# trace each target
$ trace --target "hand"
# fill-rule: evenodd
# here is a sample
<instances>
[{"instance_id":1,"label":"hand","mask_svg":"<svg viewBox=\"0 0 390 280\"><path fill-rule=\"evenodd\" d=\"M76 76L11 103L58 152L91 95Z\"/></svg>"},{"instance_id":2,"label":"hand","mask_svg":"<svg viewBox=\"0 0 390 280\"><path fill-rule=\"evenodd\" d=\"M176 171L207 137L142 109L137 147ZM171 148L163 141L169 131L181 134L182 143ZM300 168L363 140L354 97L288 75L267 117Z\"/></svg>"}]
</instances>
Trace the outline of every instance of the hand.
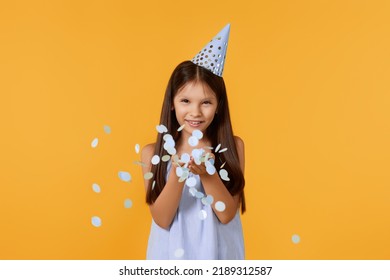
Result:
<instances>
[{"instance_id":1,"label":"hand","mask_svg":"<svg viewBox=\"0 0 390 280\"><path fill-rule=\"evenodd\" d=\"M188 166L190 172L196 175L203 175L208 174L207 170L206 169L205 162L202 162L200 165L196 164L196 163L193 157L192 156ZM215 158L214 154L210 153L208 159L213 159Z\"/></svg>"}]
</instances>

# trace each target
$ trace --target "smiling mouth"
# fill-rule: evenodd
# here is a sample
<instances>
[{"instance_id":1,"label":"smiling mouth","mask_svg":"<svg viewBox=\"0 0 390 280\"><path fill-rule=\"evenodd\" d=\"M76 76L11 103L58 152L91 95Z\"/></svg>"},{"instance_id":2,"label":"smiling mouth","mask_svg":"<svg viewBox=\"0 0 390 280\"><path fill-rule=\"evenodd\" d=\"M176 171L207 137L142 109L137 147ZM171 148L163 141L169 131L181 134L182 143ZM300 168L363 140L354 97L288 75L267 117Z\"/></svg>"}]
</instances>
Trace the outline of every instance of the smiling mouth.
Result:
<instances>
[{"instance_id":1,"label":"smiling mouth","mask_svg":"<svg viewBox=\"0 0 390 280\"><path fill-rule=\"evenodd\" d=\"M186 120L187 123L192 126L198 126L202 123L204 122L202 121L196 121Z\"/></svg>"}]
</instances>

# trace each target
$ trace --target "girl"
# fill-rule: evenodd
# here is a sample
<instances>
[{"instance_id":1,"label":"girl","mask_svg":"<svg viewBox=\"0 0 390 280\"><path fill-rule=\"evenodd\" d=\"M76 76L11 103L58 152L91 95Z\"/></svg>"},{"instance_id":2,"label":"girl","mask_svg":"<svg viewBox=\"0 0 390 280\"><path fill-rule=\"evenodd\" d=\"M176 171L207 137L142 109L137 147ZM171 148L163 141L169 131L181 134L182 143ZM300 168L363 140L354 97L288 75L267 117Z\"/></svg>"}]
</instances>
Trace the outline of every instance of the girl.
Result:
<instances>
[{"instance_id":1,"label":"girl","mask_svg":"<svg viewBox=\"0 0 390 280\"><path fill-rule=\"evenodd\" d=\"M204 149L210 154L217 172L208 172L205 162L196 162L192 156L186 164L189 173L187 181L179 180L177 170L184 164L173 160L150 165L153 155L161 157L168 154L164 148L164 133L158 133L157 142L144 147L141 154L142 162L148 164L142 168L144 173L153 172L154 179L145 180L146 199L153 217L147 252L147 259L244 259L244 249L242 229L239 211L240 205L242 213L246 210L243 189L245 184L244 175L244 142L238 137L233 135L225 86L223 78L213 73L209 70L190 61L184 61L177 66L170 77L163 102L160 123L166 125L169 134L173 137L177 157L193 154L194 149ZM194 131L201 131L203 135L197 143L191 143ZM227 171L229 178L222 178L217 174L221 167ZM223 147L223 152L216 152L216 146ZM190 186L188 178L193 178Z\"/></svg>"}]
</instances>

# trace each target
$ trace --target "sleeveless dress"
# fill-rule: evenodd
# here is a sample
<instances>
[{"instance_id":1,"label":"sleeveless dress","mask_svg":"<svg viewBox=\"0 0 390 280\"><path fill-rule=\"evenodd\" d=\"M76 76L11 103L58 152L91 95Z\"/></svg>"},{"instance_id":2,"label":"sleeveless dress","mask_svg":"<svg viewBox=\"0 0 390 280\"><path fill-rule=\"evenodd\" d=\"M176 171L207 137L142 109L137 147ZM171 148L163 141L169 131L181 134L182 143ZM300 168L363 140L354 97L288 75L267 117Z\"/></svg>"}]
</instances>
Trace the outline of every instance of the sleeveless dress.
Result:
<instances>
[{"instance_id":1,"label":"sleeveless dress","mask_svg":"<svg viewBox=\"0 0 390 280\"><path fill-rule=\"evenodd\" d=\"M199 176L190 173L189 177L194 177L196 181L195 189L191 189L185 184L180 203L177 211L169 230L160 227L152 220L151 230L150 232L147 251L147 259L154 260L182 259L193 260L223 260L244 259L244 247L242 227L239 210L233 219L227 224L222 224L214 213L210 205L202 203L201 199L194 195L194 191L205 193L199 177ZM169 162L167 175L171 166Z\"/></svg>"}]
</instances>

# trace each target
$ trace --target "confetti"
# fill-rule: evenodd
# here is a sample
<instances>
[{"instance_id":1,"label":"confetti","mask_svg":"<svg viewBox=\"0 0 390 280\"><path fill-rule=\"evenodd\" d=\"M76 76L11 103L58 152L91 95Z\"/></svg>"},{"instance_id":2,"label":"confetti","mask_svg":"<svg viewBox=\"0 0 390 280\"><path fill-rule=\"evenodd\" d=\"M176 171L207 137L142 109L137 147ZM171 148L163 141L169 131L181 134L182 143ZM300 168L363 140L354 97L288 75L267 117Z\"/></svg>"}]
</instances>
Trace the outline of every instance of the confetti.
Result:
<instances>
[{"instance_id":1,"label":"confetti","mask_svg":"<svg viewBox=\"0 0 390 280\"><path fill-rule=\"evenodd\" d=\"M197 192L196 188L192 187L189 188L189 192L194 198Z\"/></svg>"},{"instance_id":2,"label":"confetti","mask_svg":"<svg viewBox=\"0 0 390 280\"><path fill-rule=\"evenodd\" d=\"M185 126L185 124L184 124L178 128L177 131L179 132L183 130Z\"/></svg>"},{"instance_id":3,"label":"confetti","mask_svg":"<svg viewBox=\"0 0 390 280\"><path fill-rule=\"evenodd\" d=\"M204 210L200 210L199 213L199 217L201 220L205 220L207 217L207 212Z\"/></svg>"},{"instance_id":4,"label":"confetti","mask_svg":"<svg viewBox=\"0 0 390 280\"><path fill-rule=\"evenodd\" d=\"M171 156L169 155L165 155L160 159L164 162L166 162L170 160L171 158Z\"/></svg>"},{"instance_id":5,"label":"confetti","mask_svg":"<svg viewBox=\"0 0 390 280\"><path fill-rule=\"evenodd\" d=\"M187 177L186 184L189 188L190 187L195 187L195 186L197 182L195 178L193 177L189 177L188 179Z\"/></svg>"},{"instance_id":6,"label":"confetti","mask_svg":"<svg viewBox=\"0 0 390 280\"><path fill-rule=\"evenodd\" d=\"M223 148L225 149L222 149L218 152L221 153L222 153L228 150L228 148Z\"/></svg>"},{"instance_id":7,"label":"confetti","mask_svg":"<svg viewBox=\"0 0 390 280\"><path fill-rule=\"evenodd\" d=\"M220 168L222 169L225 165L226 164L226 160L221 166Z\"/></svg>"},{"instance_id":8,"label":"confetti","mask_svg":"<svg viewBox=\"0 0 390 280\"><path fill-rule=\"evenodd\" d=\"M156 181L154 180L152 184L152 191L155 187Z\"/></svg>"},{"instance_id":9,"label":"confetti","mask_svg":"<svg viewBox=\"0 0 390 280\"><path fill-rule=\"evenodd\" d=\"M99 141L98 138L94 138L92 142L91 141L91 146L92 148L96 148L98 144Z\"/></svg>"},{"instance_id":10,"label":"confetti","mask_svg":"<svg viewBox=\"0 0 390 280\"><path fill-rule=\"evenodd\" d=\"M219 172L219 174L222 180L226 181L230 181L230 178L228 177L228 173L225 169L221 169Z\"/></svg>"},{"instance_id":11,"label":"confetti","mask_svg":"<svg viewBox=\"0 0 390 280\"><path fill-rule=\"evenodd\" d=\"M166 150L171 147L175 147L175 143L173 139L169 138L167 138L169 139L165 141L163 148Z\"/></svg>"},{"instance_id":12,"label":"confetti","mask_svg":"<svg viewBox=\"0 0 390 280\"><path fill-rule=\"evenodd\" d=\"M92 185L92 187L93 191L97 193L100 193L101 191L101 189L99 185L95 183Z\"/></svg>"},{"instance_id":13,"label":"confetti","mask_svg":"<svg viewBox=\"0 0 390 280\"><path fill-rule=\"evenodd\" d=\"M224 203L220 201L217 201L215 204L215 209L220 212L223 212L224 211L226 207Z\"/></svg>"},{"instance_id":14,"label":"confetti","mask_svg":"<svg viewBox=\"0 0 390 280\"><path fill-rule=\"evenodd\" d=\"M131 176L129 172L123 171L119 171L118 174L119 177L122 181L129 182L131 181Z\"/></svg>"},{"instance_id":15,"label":"confetti","mask_svg":"<svg viewBox=\"0 0 390 280\"><path fill-rule=\"evenodd\" d=\"M195 195L195 198L196 196L199 200L200 199L204 197L204 194L203 193L198 191Z\"/></svg>"},{"instance_id":16,"label":"confetti","mask_svg":"<svg viewBox=\"0 0 390 280\"><path fill-rule=\"evenodd\" d=\"M216 171L216 169L212 163L211 164L210 160L206 162L205 161L206 171L209 175L214 175Z\"/></svg>"},{"instance_id":17,"label":"confetti","mask_svg":"<svg viewBox=\"0 0 390 280\"><path fill-rule=\"evenodd\" d=\"M201 160L203 155L205 151L202 149L193 149L191 155L192 153L192 156L194 160L197 165L200 165L202 161Z\"/></svg>"},{"instance_id":18,"label":"confetti","mask_svg":"<svg viewBox=\"0 0 390 280\"><path fill-rule=\"evenodd\" d=\"M212 204L214 200L213 196L211 195L207 195L207 196L202 198L201 200L203 204L207 206Z\"/></svg>"},{"instance_id":19,"label":"confetti","mask_svg":"<svg viewBox=\"0 0 390 280\"><path fill-rule=\"evenodd\" d=\"M138 155L140 151L140 146L141 145L137 144L135 146L135 151Z\"/></svg>"},{"instance_id":20,"label":"confetti","mask_svg":"<svg viewBox=\"0 0 390 280\"><path fill-rule=\"evenodd\" d=\"M160 161L160 157L158 155L154 155L151 160L151 162L153 165L157 165Z\"/></svg>"},{"instance_id":21,"label":"confetti","mask_svg":"<svg viewBox=\"0 0 390 280\"><path fill-rule=\"evenodd\" d=\"M190 160L190 155L186 153L183 153L181 156L180 162L181 161L183 163L188 163Z\"/></svg>"},{"instance_id":22,"label":"confetti","mask_svg":"<svg viewBox=\"0 0 390 280\"><path fill-rule=\"evenodd\" d=\"M182 177L183 173L184 173L182 168L181 167L177 167L179 168L176 168L176 173L177 177Z\"/></svg>"},{"instance_id":23,"label":"confetti","mask_svg":"<svg viewBox=\"0 0 390 280\"><path fill-rule=\"evenodd\" d=\"M197 137L193 136L191 136L190 138L189 136L188 142L190 146L194 147L198 145L199 143L199 141Z\"/></svg>"},{"instance_id":24,"label":"confetti","mask_svg":"<svg viewBox=\"0 0 390 280\"><path fill-rule=\"evenodd\" d=\"M172 135L168 134L166 134L163 136L163 140L166 141L168 141L170 139L174 142Z\"/></svg>"},{"instance_id":25,"label":"confetti","mask_svg":"<svg viewBox=\"0 0 390 280\"><path fill-rule=\"evenodd\" d=\"M97 216L93 216L91 219L91 221L92 225L96 227L100 227L102 224L101 218Z\"/></svg>"},{"instance_id":26,"label":"confetti","mask_svg":"<svg viewBox=\"0 0 390 280\"><path fill-rule=\"evenodd\" d=\"M133 203L131 199L125 199L124 202L124 207L127 208L131 208L133 204Z\"/></svg>"},{"instance_id":27,"label":"confetti","mask_svg":"<svg viewBox=\"0 0 390 280\"><path fill-rule=\"evenodd\" d=\"M220 150L221 144L218 144L218 145L215 150L215 153L218 152L219 148Z\"/></svg>"},{"instance_id":28,"label":"confetti","mask_svg":"<svg viewBox=\"0 0 390 280\"><path fill-rule=\"evenodd\" d=\"M153 173L151 172L147 172L146 174L145 172L144 178L145 180L149 180L149 179L153 178Z\"/></svg>"},{"instance_id":29,"label":"confetti","mask_svg":"<svg viewBox=\"0 0 390 280\"><path fill-rule=\"evenodd\" d=\"M110 134L111 133L111 129L110 126L106 125L104 126L104 130L106 134Z\"/></svg>"},{"instance_id":30,"label":"confetti","mask_svg":"<svg viewBox=\"0 0 390 280\"><path fill-rule=\"evenodd\" d=\"M178 249L176 249L174 253L174 256L177 258L182 258L184 254L184 249L180 248Z\"/></svg>"},{"instance_id":31,"label":"confetti","mask_svg":"<svg viewBox=\"0 0 390 280\"><path fill-rule=\"evenodd\" d=\"M168 130L165 125L159 124L161 125L157 125L156 128L156 129L159 133L163 133L168 132Z\"/></svg>"},{"instance_id":32,"label":"confetti","mask_svg":"<svg viewBox=\"0 0 390 280\"><path fill-rule=\"evenodd\" d=\"M176 150L174 147L169 147L167 151L169 153L167 154L174 155L175 155L177 151Z\"/></svg>"},{"instance_id":33,"label":"confetti","mask_svg":"<svg viewBox=\"0 0 390 280\"><path fill-rule=\"evenodd\" d=\"M295 233L292 237L292 241L295 245L296 244L300 243L300 236L296 234Z\"/></svg>"},{"instance_id":34,"label":"confetti","mask_svg":"<svg viewBox=\"0 0 390 280\"><path fill-rule=\"evenodd\" d=\"M203 137L203 133L199 130L195 130L192 132L192 136L196 137L198 140L202 139Z\"/></svg>"}]
</instances>

